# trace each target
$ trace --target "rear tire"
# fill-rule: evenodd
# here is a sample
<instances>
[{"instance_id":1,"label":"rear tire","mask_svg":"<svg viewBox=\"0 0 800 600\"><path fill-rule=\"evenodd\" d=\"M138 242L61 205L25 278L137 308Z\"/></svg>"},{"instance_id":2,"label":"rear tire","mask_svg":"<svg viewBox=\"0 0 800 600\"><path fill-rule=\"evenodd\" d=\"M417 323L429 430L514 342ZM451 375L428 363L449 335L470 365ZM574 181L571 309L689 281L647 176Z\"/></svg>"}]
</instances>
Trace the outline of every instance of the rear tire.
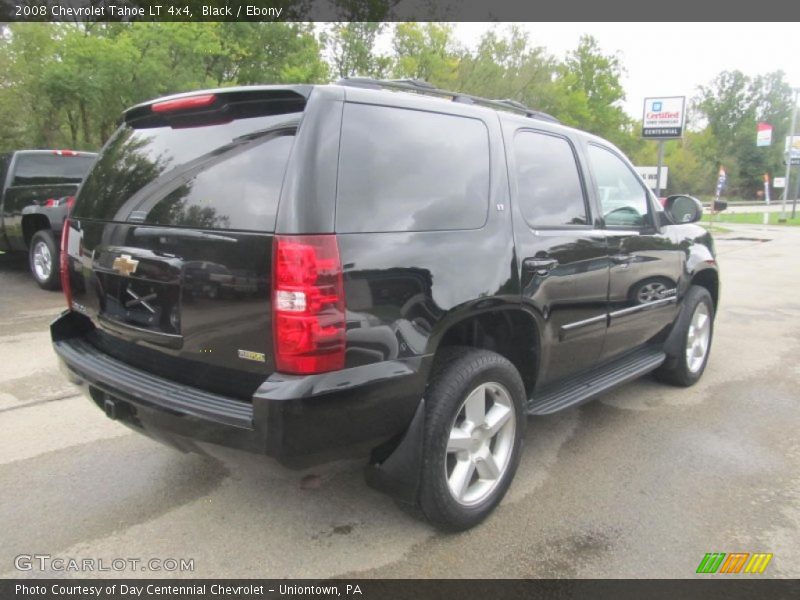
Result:
<instances>
[{"instance_id":1,"label":"rear tire","mask_svg":"<svg viewBox=\"0 0 800 600\"><path fill-rule=\"evenodd\" d=\"M702 376L708 361L713 335L714 307L712 298L708 290L704 287L692 285L686 295L684 301L684 307L675 326L680 331L681 349L677 356L667 358L666 362L655 371L656 378L665 383L683 387L694 385Z\"/></svg>"},{"instance_id":2,"label":"rear tire","mask_svg":"<svg viewBox=\"0 0 800 600\"><path fill-rule=\"evenodd\" d=\"M519 463L525 422L523 403L525 396L524 387L518 371L507 359L491 351L455 347L442 349L426 393L426 415L423 446L423 461L420 489L420 508L430 522L444 530L459 531L473 527L487 517L501 501L512 481Z\"/></svg>"},{"instance_id":3,"label":"rear tire","mask_svg":"<svg viewBox=\"0 0 800 600\"><path fill-rule=\"evenodd\" d=\"M46 229L35 232L31 239L29 247L29 268L34 279L42 289L55 290L60 288L60 253L52 231Z\"/></svg>"}]
</instances>

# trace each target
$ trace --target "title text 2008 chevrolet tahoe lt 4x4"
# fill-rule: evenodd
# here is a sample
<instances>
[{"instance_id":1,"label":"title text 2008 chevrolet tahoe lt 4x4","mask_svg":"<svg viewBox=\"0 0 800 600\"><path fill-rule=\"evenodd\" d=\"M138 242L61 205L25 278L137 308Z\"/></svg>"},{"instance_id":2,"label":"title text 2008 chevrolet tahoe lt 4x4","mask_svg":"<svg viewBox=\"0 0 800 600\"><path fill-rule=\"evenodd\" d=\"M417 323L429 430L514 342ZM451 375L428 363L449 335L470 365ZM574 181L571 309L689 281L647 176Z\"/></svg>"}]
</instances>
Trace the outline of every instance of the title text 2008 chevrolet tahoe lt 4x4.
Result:
<instances>
[{"instance_id":1,"label":"title text 2008 chevrolet tahoe lt 4x4","mask_svg":"<svg viewBox=\"0 0 800 600\"><path fill-rule=\"evenodd\" d=\"M615 146L514 103L446 93L417 82L385 82L355 79L334 85L241 87L172 96L131 107L82 186L63 236L62 277L69 308L52 326L52 339L65 371L109 415L142 432L187 448L206 441L268 454L288 464L326 459L342 449L372 449L366 478L372 484L414 504L436 525L455 530L475 526L499 503L516 473L527 415L547 414L575 405L648 372L685 387L699 380L708 359L719 286L712 237L695 223L702 210L694 198L674 195L662 207Z\"/></svg>"}]
</instances>

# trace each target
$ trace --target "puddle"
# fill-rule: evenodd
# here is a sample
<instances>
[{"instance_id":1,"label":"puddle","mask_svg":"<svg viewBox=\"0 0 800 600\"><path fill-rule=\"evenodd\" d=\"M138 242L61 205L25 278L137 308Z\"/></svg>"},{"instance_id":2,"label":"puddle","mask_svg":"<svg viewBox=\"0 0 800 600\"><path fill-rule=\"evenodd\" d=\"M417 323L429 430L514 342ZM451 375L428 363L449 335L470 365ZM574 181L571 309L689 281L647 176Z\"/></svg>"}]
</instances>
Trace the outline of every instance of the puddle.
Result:
<instances>
[{"instance_id":1,"label":"puddle","mask_svg":"<svg viewBox=\"0 0 800 600\"><path fill-rule=\"evenodd\" d=\"M722 241L736 241L757 242L768 242L773 240L770 238L764 238L744 237L738 236L740 237L736 237L718 238L716 240L717 242Z\"/></svg>"}]
</instances>

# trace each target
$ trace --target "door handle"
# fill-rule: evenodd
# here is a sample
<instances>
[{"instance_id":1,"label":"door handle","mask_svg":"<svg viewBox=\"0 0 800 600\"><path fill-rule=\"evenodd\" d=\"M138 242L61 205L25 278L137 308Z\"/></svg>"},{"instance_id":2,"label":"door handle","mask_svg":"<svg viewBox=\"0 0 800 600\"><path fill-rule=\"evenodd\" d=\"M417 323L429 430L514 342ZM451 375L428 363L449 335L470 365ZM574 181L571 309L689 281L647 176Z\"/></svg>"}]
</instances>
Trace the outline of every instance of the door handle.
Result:
<instances>
[{"instance_id":1,"label":"door handle","mask_svg":"<svg viewBox=\"0 0 800 600\"><path fill-rule=\"evenodd\" d=\"M523 262L523 266L526 270L533 271L540 275L547 275L552 270L558 266L558 261L553 258L526 258Z\"/></svg>"},{"instance_id":2,"label":"door handle","mask_svg":"<svg viewBox=\"0 0 800 600\"><path fill-rule=\"evenodd\" d=\"M617 264L629 264L632 260L632 255L625 253L621 253L619 254L615 254L610 256L611 261Z\"/></svg>"}]
</instances>

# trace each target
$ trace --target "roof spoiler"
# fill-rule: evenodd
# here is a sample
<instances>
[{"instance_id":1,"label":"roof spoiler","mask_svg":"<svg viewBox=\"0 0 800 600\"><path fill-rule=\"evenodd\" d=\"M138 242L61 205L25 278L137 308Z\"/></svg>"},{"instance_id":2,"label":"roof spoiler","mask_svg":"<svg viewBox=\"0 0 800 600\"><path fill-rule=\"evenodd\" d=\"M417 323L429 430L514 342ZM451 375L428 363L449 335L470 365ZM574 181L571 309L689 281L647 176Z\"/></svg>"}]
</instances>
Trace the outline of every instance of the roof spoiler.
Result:
<instances>
[{"instance_id":1,"label":"roof spoiler","mask_svg":"<svg viewBox=\"0 0 800 600\"><path fill-rule=\"evenodd\" d=\"M123 118L125 123L134 124L138 127L174 126L189 126L225 122L241 118L302 112L314 86L308 85L296 86L267 86L235 87L184 93L158 98L139 104L124 111Z\"/></svg>"}]
</instances>

